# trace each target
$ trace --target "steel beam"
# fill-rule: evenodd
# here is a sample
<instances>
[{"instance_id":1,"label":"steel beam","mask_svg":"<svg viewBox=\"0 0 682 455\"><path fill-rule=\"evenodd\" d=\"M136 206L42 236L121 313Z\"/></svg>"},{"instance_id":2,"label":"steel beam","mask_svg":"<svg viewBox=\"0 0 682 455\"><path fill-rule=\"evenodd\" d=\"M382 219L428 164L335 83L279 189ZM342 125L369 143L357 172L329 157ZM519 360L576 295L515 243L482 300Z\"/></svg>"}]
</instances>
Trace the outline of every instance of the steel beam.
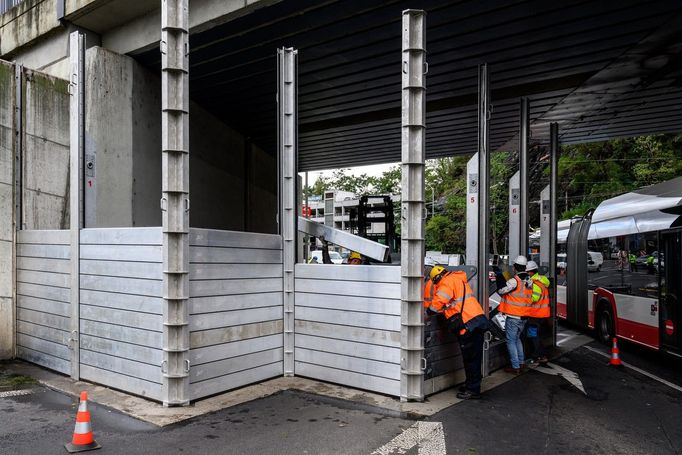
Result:
<instances>
[{"instance_id":1,"label":"steel beam","mask_svg":"<svg viewBox=\"0 0 682 455\"><path fill-rule=\"evenodd\" d=\"M69 347L71 351L70 363L71 367L71 377L76 380L80 379L79 327L80 317L80 232L83 227L84 218L83 195L83 165L85 141L85 89L84 85L85 61L85 36L80 32L72 32L70 36L70 76L69 85L70 103L69 107L70 117L70 166L69 170L70 188L70 272L71 279L70 304L71 309Z\"/></svg>"},{"instance_id":2,"label":"steel beam","mask_svg":"<svg viewBox=\"0 0 682 455\"><path fill-rule=\"evenodd\" d=\"M549 275L551 281L551 312L553 323L553 345L556 346L557 338L557 319L556 314L557 292L557 271L556 266L557 256L556 252L557 240L557 196L558 174L559 146L558 123L550 123L550 174L549 197Z\"/></svg>"},{"instance_id":3,"label":"steel beam","mask_svg":"<svg viewBox=\"0 0 682 455\"><path fill-rule=\"evenodd\" d=\"M479 180L479 154L475 153L467 164L467 191L466 220L466 265L477 267L478 263L479 212L478 196L479 188L478 182ZM477 275L469 279L470 286L480 301L480 296L477 284L478 279Z\"/></svg>"},{"instance_id":4,"label":"steel beam","mask_svg":"<svg viewBox=\"0 0 682 455\"><path fill-rule=\"evenodd\" d=\"M401 401L424 401L424 342L423 335L424 325L423 302L424 234L425 205L424 200L425 137L426 121L425 99L427 93L425 84L427 69L425 43L425 12L421 10L404 10L402 20L402 112L401 127L402 131L401 152L402 157L401 204L401 375L400 393Z\"/></svg>"},{"instance_id":5,"label":"steel beam","mask_svg":"<svg viewBox=\"0 0 682 455\"><path fill-rule=\"evenodd\" d=\"M521 101L519 158L520 164L520 181L519 216L520 220L519 229L519 246L520 254L526 256L528 253L528 192L529 188L528 181L528 160L530 127L529 114L529 99L522 96Z\"/></svg>"},{"instance_id":6,"label":"steel beam","mask_svg":"<svg viewBox=\"0 0 682 455\"><path fill-rule=\"evenodd\" d=\"M487 63L478 66L478 224L478 230L477 267L479 279L477 283L477 295L487 317L490 311L488 281L489 221L489 196L490 176L489 172L490 166L489 143L489 123L491 112L490 89ZM484 344L482 364L482 376L487 376L489 372L489 345L488 334Z\"/></svg>"},{"instance_id":7,"label":"steel beam","mask_svg":"<svg viewBox=\"0 0 682 455\"><path fill-rule=\"evenodd\" d=\"M338 229L331 226L324 225L303 217L298 217L298 230L308 235L325 240L334 244L381 262L388 261L390 250L388 246L350 233L350 232Z\"/></svg>"},{"instance_id":8,"label":"steel beam","mask_svg":"<svg viewBox=\"0 0 682 455\"><path fill-rule=\"evenodd\" d=\"M541 273L546 274L549 270L550 246L550 214L550 185L547 185L542 191L540 197L540 261Z\"/></svg>"},{"instance_id":9,"label":"steel beam","mask_svg":"<svg viewBox=\"0 0 682 455\"><path fill-rule=\"evenodd\" d=\"M295 276L297 228L297 189L298 113L298 85L297 81L298 73L298 51L292 48L278 48L278 155L280 182L279 180L280 211L278 216L283 243L283 279L284 301L283 339L284 347L284 376L291 376L295 375L294 356L294 342Z\"/></svg>"},{"instance_id":10,"label":"steel beam","mask_svg":"<svg viewBox=\"0 0 682 455\"><path fill-rule=\"evenodd\" d=\"M508 264L511 266L516 257L520 255L522 250L520 242L521 219L520 200L521 196L520 181L520 171L518 171L509 179L509 194L508 217Z\"/></svg>"},{"instance_id":11,"label":"steel beam","mask_svg":"<svg viewBox=\"0 0 682 455\"><path fill-rule=\"evenodd\" d=\"M163 406L184 406L189 404L189 378L190 368L189 345L189 146L189 59L188 0L161 0L161 36L160 49L162 56L161 66L162 88L162 193L161 203L163 238L162 242L163 258L163 358L161 366Z\"/></svg>"}]
</instances>

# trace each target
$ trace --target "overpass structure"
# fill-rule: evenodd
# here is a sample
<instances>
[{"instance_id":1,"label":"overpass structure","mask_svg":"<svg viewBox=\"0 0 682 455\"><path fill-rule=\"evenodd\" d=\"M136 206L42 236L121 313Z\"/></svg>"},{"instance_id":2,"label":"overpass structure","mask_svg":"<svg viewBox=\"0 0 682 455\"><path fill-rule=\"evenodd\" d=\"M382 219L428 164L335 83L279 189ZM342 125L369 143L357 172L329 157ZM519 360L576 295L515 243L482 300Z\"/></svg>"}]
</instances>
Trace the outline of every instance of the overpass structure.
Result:
<instances>
[{"instance_id":1,"label":"overpass structure","mask_svg":"<svg viewBox=\"0 0 682 455\"><path fill-rule=\"evenodd\" d=\"M481 233L487 233L488 154L500 150L520 150L519 245L527 243L527 149L536 143L551 143L555 179L558 145L681 130L682 5L673 1L483 1L229 0L27 0L6 6L0 25L1 74L2 174L2 262L0 295L1 349L5 357L18 356L62 372L176 405L281 374L299 374L416 400L459 381L458 360L447 343L426 358L421 296L425 159L479 152L477 169L470 186ZM297 264L298 171L402 161L402 267L364 266L360 269ZM487 269L487 235L475 241L478 270ZM556 222L555 201L549 218Z\"/></svg>"}]
</instances>

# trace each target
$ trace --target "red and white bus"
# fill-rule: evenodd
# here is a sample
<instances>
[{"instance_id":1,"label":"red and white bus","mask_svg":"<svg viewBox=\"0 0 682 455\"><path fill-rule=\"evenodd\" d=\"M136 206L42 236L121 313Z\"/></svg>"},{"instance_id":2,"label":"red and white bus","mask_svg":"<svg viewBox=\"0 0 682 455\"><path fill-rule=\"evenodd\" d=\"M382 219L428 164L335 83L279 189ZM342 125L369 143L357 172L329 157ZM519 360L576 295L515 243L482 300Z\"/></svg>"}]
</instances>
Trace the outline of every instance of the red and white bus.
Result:
<instances>
[{"instance_id":1,"label":"red and white bus","mask_svg":"<svg viewBox=\"0 0 682 455\"><path fill-rule=\"evenodd\" d=\"M557 238L559 245L557 288L557 316L572 323L595 330L599 339L608 343L613 336L682 357L682 176L675 179L628 193L602 202L595 211L590 211L583 217L559 224ZM594 257L604 258L599 267L588 267Z\"/></svg>"}]
</instances>

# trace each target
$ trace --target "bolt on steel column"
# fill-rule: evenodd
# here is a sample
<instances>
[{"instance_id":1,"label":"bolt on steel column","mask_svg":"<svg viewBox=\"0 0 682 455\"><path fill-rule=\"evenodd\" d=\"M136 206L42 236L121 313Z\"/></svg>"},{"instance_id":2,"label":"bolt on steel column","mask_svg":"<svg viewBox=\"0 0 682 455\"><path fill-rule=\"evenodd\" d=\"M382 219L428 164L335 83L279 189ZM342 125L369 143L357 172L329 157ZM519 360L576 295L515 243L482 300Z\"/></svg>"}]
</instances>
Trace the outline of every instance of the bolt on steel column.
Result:
<instances>
[{"instance_id":1,"label":"bolt on steel column","mask_svg":"<svg viewBox=\"0 0 682 455\"><path fill-rule=\"evenodd\" d=\"M164 299L163 318L163 359L161 363L163 406L189 405L189 372L190 368L189 351L189 185L189 57L188 0L162 0L161 12L162 94L162 196L161 202L163 234L163 294Z\"/></svg>"},{"instance_id":2,"label":"bolt on steel column","mask_svg":"<svg viewBox=\"0 0 682 455\"><path fill-rule=\"evenodd\" d=\"M294 272L296 261L297 218L297 148L298 144L297 135L297 55L298 51L292 48L283 48L278 50L278 156L280 184L279 194L280 198L279 204L280 210L279 215L280 231L283 241L283 269L284 311L283 329L284 333L284 376L293 376L295 372L294 361L294 308L295 298L294 289L295 281Z\"/></svg>"},{"instance_id":3,"label":"bolt on steel column","mask_svg":"<svg viewBox=\"0 0 682 455\"><path fill-rule=\"evenodd\" d=\"M424 216L425 212L424 197L425 127L425 77L427 70L425 44L425 12L420 10L405 10L403 14L402 51L402 187L401 292L401 400L423 400L423 354L424 350L423 335L424 318L423 309L424 229Z\"/></svg>"}]
</instances>

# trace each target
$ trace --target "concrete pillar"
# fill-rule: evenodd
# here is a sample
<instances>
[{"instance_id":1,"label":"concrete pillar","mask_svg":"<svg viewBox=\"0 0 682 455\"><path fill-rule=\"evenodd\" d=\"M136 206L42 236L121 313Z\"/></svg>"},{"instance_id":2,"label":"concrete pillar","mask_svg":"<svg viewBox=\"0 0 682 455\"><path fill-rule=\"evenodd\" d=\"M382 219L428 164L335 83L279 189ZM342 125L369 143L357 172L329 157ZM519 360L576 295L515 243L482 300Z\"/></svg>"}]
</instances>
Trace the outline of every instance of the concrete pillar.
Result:
<instances>
[{"instance_id":1,"label":"concrete pillar","mask_svg":"<svg viewBox=\"0 0 682 455\"><path fill-rule=\"evenodd\" d=\"M520 173L518 170L511 178L509 181L509 190L508 223L509 227L508 234L509 238L508 243L508 264L511 266L516 258L521 254L520 235L521 216L520 205Z\"/></svg>"},{"instance_id":2,"label":"concrete pillar","mask_svg":"<svg viewBox=\"0 0 682 455\"><path fill-rule=\"evenodd\" d=\"M546 274L549 269L550 251L550 200L550 186L548 185L542 190L540 198L540 262L539 266L543 269L541 272Z\"/></svg>"},{"instance_id":3,"label":"concrete pillar","mask_svg":"<svg viewBox=\"0 0 682 455\"><path fill-rule=\"evenodd\" d=\"M18 226L18 213L15 202L19 201L15 193L15 175L18 179L21 175L19 164L16 160L14 152L19 149L15 138L20 138L22 134L16 134L20 130L21 114L21 68L17 66L19 78L15 72L14 65L4 62L0 62L0 97L0 126L7 131L16 131L14 134L4 134L0 136L0 211L3 215L0 219L0 359L9 359L15 356L15 288L15 230Z\"/></svg>"},{"instance_id":4,"label":"concrete pillar","mask_svg":"<svg viewBox=\"0 0 682 455\"><path fill-rule=\"evenodd\" d=\"M426 68L425 31L425 12L420 10L405 10L403 14L402 57L402 187L401 294L401 401L417 400L422 401L424 397L423 369L425 361L423 357L424 347L423 280L424 258L424 227L425 209L424 200L425 124L426 120L425 99L426 94L425 81Z\"/></svg>"},{"instance_id":5,"label":"concrete pillar","mask_svg":"<svg viewBox=\"0 0 682 455\"><path fill-rule=\"evenodd\" d=\"M552 326L553 330L553 345L556 346L557 338L557 322L556 313L557 291L557 271L556 266L557 256L556 252L557 240L557 225L558 221L557 206L558 165L559 151L558 123L550 123L550 174L549 197L549 228L549 275L551 282L551 313L553 322Z\"/></svg>"},{"instance_id":6,"label":"concrete pillar","mask_svg":"<svg viewBox=\"0 0 682 455\"><path fill-rule=\"evenodd\" d=\"M529 188L528 179L528 168L529 141L530 131L529 100L524 97L521 100L520 135L519 159L520 164L519 179L519 185L520 189L519 198L519 246L520 254L528 256L528 192Z\"/></svg>"},{"instance_id":7,"label":"concrete pillar","mask_svg":"<svg viewBox=\"0 0 682 455\"><path fill-rule=\"evenodd\" d=\"M477 266L478 262L479 215L479 188L478 184L479 176L479 167L478 152L471 157L467 164L466 221L466 265ZM477 285L478 281L478 276L474 276L469 282L470 286L475 293L480 303L481 299Z\"/></svg>"}]
</instances>

